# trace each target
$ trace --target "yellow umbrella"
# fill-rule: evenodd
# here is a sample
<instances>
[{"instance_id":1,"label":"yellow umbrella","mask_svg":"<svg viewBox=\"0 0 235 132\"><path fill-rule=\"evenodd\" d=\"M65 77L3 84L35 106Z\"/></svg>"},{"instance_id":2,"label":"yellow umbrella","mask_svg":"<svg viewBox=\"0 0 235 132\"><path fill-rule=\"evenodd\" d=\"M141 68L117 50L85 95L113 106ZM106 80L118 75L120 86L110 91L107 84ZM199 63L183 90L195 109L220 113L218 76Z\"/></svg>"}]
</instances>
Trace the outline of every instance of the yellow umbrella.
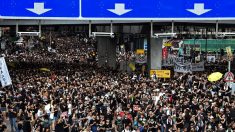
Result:
<instances>
[{"instance_id":1,"label":"yellow umbrella","mask_svg":"<svg viewBox=\"0 0 235 132\"><path fill-rule=\"evenodd\" d=\"M41 68L38 70L43 71L49 72L51 70L47 68Z\"/></svg>"},{"instance_id":2,"label":"yellow umbrella","mask_svg":"<svg viewBox=\"0 0 235 132\"><path fill-rule=\"evenodd\" d=\"M223 74L219 72L215 72L213 73L208 76L208 80L211 82L217 81L221 79L223 75Z\"/></svg>"}]
</instances>

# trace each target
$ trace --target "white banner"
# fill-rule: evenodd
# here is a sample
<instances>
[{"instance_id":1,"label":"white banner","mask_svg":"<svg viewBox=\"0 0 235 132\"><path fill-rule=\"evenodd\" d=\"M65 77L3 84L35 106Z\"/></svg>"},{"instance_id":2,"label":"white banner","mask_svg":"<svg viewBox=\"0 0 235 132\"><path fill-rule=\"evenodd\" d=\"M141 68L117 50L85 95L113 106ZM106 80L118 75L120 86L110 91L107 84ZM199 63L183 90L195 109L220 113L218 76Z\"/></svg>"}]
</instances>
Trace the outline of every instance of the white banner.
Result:
<instances>
[{"instance_id":1,"label":"white banner","mask_svg":"<svg viewBox=\"0 0 235 132\"><path fill-rule=\"evenodd\" d=\"M201 62L197 63L193 63L192 66L192 71L204 71L205 70L204 66L204 62Z\"/></svg>"},{"instance_id":2,"label":"white banner","mask_svg":"<svg viewBox=\"0 0 235 132\"><path fill-rule=\"evenodd\" d=\"M174 71L177 72L182 73L186 73L191 72L191 69L192 65L190 64L183 64L175 63L174 66Z\"/></svg>"},{"instance_id":3,"label":"white banner","mask_svg":"<svg viewBox=\"0 0 235 132\"><path fill-rule=\"evenodd\" d=\"M177 72L182 73L186 73L198 71L204 71L204 62L199 62L201 63L192 63L194 64L190 63L187 63L183 64L175 63L174 66L174 71Z\"/></svg>"},{"instance_id":4,"label":"white banner","mask_svg":"<svg viewBox=\"0 0 235 132\"><path fill-rule=\"evenodd\" d=\"M12 85L12 83L8 70L4 57L1 57L0 60L0 78L2 86L3 87L10 85Z\"/></svg>"},{"instance_id":5,"label":"white banner","mask_svg":"<svg viewBox=\"0 0 235 132\"><path fill-rule=\"evenodd\" d=\"M173 66L175 61L176 57L175 55L168 55L168 58L163 60L162 63L163 66Z\"/></svg>"},{"instance_id":6,"label":"white banner","mask_svg":"<svg viewBox=\"0 0 235 132\"><path fill-rule=\"evenodd\" d=\"M162 61L162 66L174 66L174 63L182 64L187 63L191 63L190 60L185 60L184 57L178 57L174 55L168 55L168 58Z\"/></svg>"},{"instance_id":7,"label":"white banner","mask_svg":"<svg viewBox=\"0 0 235 132\"><path fill-rule=\"evenodd\" d=\"M147 56L143 55L136 55L136 59L135 62L137 63L144 64L142 63L147 63Z\"/></svg>"},{"instance_id":8,"label":"white banner","mask_svg":"<svg viewBox=\"0 0 235 132\"><path fill-rule=\"evenodd\" d=\"M216 57L214 56L207 56L207 62L213 62L213 64L216 60Z\"/></svg>"}]
</instances>

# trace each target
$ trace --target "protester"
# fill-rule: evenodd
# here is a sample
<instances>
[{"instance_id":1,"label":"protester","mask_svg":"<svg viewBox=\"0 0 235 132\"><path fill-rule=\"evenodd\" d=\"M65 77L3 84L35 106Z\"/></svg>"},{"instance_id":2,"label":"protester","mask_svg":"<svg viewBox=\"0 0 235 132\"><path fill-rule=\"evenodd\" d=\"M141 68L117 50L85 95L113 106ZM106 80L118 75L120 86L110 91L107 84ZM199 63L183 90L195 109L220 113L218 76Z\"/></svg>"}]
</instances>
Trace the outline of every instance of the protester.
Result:
<instances>
[{"instance_id":1,"label":"protester","mask_svg":"<svg viewBox=\"0 0 235 132\"><path fill-rule=\"evenodd\" d=\"M207 73L178 74L170 79L162 80L156 77L153 80L150 76L133 77L127 73L96 66L96 57L95 42L86 38L79 38L79 36L53 37L55 53L45 50L44 46L29 50L22 50L21 53L16 53L13 49L9 48L9 52L5 54L9 67L9 71L13 82L13 86L5 87L0 87L1 103L1 119L0 130L4 131L8 125L12 131L40 131L47 132L51 131L60 132L78 132L82 131L103 132L111 132L115 131L122 132L141 132L150 131L154 132L175 131L194 131L198 132L207 131L235 131L235 101L232 99L231 90L223 81L211 82L207 81ZM45 66L49 71L43 71L39 69ZM8 116L3 117L6 110Z\"/></svg>"}]
</instances>

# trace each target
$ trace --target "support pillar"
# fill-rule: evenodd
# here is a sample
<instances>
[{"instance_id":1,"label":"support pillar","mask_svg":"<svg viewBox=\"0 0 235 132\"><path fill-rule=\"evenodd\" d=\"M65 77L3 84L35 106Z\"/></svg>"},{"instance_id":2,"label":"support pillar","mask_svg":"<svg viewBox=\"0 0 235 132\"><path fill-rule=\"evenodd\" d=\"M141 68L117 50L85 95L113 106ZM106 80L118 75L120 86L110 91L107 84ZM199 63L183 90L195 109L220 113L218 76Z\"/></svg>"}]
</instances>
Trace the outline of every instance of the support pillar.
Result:
<instances>
[{"instance_id":1,"label":"support pillar","mask_svg":"<svg viewBox=\"0 0 235 132\"><path fill-rule=\"evenodd\" d=\"M0 36L1 38L3 34L2 27L0 27Z\"/></svg>"},{"instance_id":2,"label":"support pillar","mask_svg":"<svg viewBox=\"0 0 235 132\"><path fill-rule=\"evenodd\" d=\"M39 37L41 37L42 30L41 29L41 21L39 21Z\"/></svg>"},{"instance_id":3,"label":"support pillar","mask_svg":"<svg viewBox=\"0 0 235 132\"><path fill-rule=\"evenodd\" d=\"M19 28L18 21L16 24L16 36L18 36Z\"/></svg>"},{"instance_id":4,"label":"support pillar","mask_svg":"<svg viewBox=\"0 0 235 132\"><path fill-rule=\"evenodd\" d=\"M98 65L101 66L106 66L110 67L114 69L116 68L116 46L115 39L108 37L96 37L98 44L97 43L98 55Z\"/></svg>"},{"instance_id":5,"label":"support pillar","mask_svg":"<svg viewBox=\"0 0 235 132\"><path fill-rule=\"evenodd\" d=\"M162 49L163 39L161 38L150 38L150 45L148 49L150 52L150 57L148 57L150 66L149 69L149 70L154 69L160 70L161 69L162 61Z\"/></svg>"},{"instance_id":6,"label":"support pillar","mask_svg":"<svg viewBox=\"0 0 235 132\"><path fill-rule=\"evenodd\" d=\"M216 39L218 36L218 32L219 24L217 19L216 24Z\"/></svg>"},{"instance_id":7,"label":"support pillar","mask_svg":"<svg viewBox=\"0 0 235 132\"><path fill-rule=\"evenodd\" d=\"M92 34L91 27L92 29L91 25L91 21L89 21L89 36L90 38Z\"/></svg>"}]
</instances>

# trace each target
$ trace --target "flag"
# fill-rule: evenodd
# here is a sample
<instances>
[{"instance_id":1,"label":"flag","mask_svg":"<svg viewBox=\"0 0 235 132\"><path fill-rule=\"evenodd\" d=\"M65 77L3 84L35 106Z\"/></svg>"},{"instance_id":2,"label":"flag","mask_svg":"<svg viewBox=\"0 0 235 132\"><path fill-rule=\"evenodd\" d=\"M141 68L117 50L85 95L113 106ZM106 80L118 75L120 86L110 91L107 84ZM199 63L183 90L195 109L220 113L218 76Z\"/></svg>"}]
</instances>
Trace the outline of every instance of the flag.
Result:
<instances>
[{"instance_id":1,"label":"flag","mask_svg":"<svg viewBox=\"0 0 235 132\"><path fill-rule=\"evenodd\" d=\"M1 57L0 60L0 80L3 88L4 87L10 85L12 85L12 81L10 77L6 63L4 57Z\"/></svg>"},{"instance_id":2,"label":"flag","mask_svg":"<svg viewBox=\"0 0 235 132\"><path fill-rule=\"evenodd\" d=\"M167 47L164 47L162 50L162 59L167 59L168 57L168 52Z\"/></svg>"},{"instance_id":3,"label":"flag","mask_svg":"<svg viewBox=\"0 0 235 132\"><path fill-rule=\"evenodd\" d=\"M136 67L135 68L135 64L131 63L129 63L129 66L132 71L135 71Z\"/></svg>"}]
</instances>

